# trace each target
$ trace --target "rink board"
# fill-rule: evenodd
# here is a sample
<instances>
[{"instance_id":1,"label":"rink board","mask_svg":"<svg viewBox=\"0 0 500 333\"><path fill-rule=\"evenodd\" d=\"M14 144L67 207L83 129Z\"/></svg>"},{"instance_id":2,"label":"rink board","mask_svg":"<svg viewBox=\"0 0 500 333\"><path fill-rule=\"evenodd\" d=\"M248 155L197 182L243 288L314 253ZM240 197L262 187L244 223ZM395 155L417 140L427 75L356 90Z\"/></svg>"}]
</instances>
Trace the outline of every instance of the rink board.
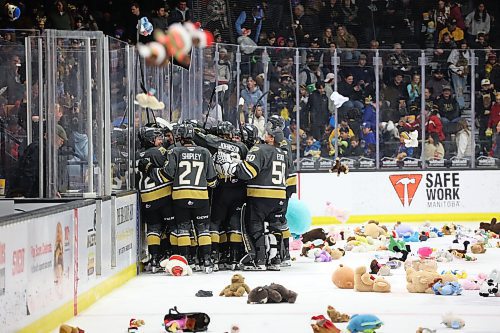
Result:
<instances>
[{"instance_id":1,"label":"rink board","mask_svg":"<svg viewBox=\"0 0 500 333\"><path fill-rule=\"evenodd\" d=\"M137 195L131 192L127 194L91 200L79 200L43 208L28 209L28 204L18 204L27 212L7 217L0 225L0 324L6 332L48 332L70 318L84 310L101 298L133 277L137 275Z\"/></svg>"},{"instance_id":2,"label":"rink board","mask_svg":"<svg viewBox=\"0 0 500 333\"><path fill-rule=\"evenodd\" d=\"M414 172L356 172L340 175L325 173L300 173L298 195L308 206L313 217L313 224L352 223L362 223L372 219L383 222L393 222L400 221L411 222L478 221L489 220L494 216L500 217L500 197L497 192L500 187L500 171L488 170L472 171L436 171Z\"/></svg>"}]
</instances>

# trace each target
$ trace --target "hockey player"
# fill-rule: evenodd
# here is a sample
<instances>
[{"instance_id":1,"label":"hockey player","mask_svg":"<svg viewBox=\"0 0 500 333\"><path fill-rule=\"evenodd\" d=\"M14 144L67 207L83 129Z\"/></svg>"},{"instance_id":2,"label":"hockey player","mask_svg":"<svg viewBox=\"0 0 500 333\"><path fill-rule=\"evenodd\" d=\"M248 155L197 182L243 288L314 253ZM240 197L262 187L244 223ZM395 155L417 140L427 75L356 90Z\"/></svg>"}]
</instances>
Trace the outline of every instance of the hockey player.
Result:
<instances>
[{"instance_id":1,"label":"hockey player","mask_svg":"<svg viewBox=\"0 0 500 333\"><path fill-rule=\"evenodd\" d=\"M190 230L193 222L196 231L200 255L202 259L205 273L213 272L213 264L210 257L211 251L211 240L209 231L210 211L207 187L215 187L217 180L212 158L209 152L206 148L195 146L193 142L194 136L194 127L188 123L178 125L177 132L182 146L173 148L167 152L167 160L164 168L156 168L145 160L139 161L139 168L156 180L164 182L173 182L172 192L173 206L177 229L177 235L178 253L188 258L192 266L195 258L190 257Z\"/></svg>"},{"instance_id":2,"label":"hockey player","mask_svg":"<svg viewBox=\"0 0 500 333\"><path fill-rule=\"evenodd\" d=\"M289 173L287 180L287 187L286 192L287 194L284 209L283 219L281 220L279 225L269 225L273 232L279 229L280 233L275 234L277 239L279 252L280 256L275 259L276 264L280 261L280 265L283 267L291 266L291 261L289 249L289 241L291 234L286 219L286 214L289 200L293 193L296 193L297 176L295 170L290 143L285 138L279 143L279 147L283 150L287 152ZM285 122L283 118L277 115L273 115L269 119L270 124L273 129L280 128L283 130L285 126Z\"/></svg>"},{"instance_id":3,"label":"hockey player","mask_svg":"<svg viewBox=\"0 0 500 333\"><path fill-rule=\"evenodd\" d=\"M165 229L169 228L174 222L171 197L172 189L171 182L156 181L140 171L137 175L138 188L140 193L141 207L141 212L147 228L146 238L148 247L148 252L152 256L146 268L154 273L160 270L159 264L163 253L160 246L160 238ZM142 148L137 154L136 160L145 159L155 167L163 167L166 160L166 149L162 147L163 141L162 129L142 127L139 132L139 138ZM168 245L164 247L168 248Z\"/></svg>"},{"instance_id":4,"label":"hockey player","mask_svg":"<svg viewBox=\"0 0 500 333\"><path fill-rule=\"evenodd\" d=\"M231 123L227 121L220 122L215 131L218 136L211 134L206 134L196 129L194 141L197 145L207 148L213 155L216 172L218 173L219 183L217 187L213 190L211 201L211 217L210 230L212 245L212 259L214 262L214 270L227 268L236 269L239 262L243 254L243 247L241 231L241 209L246 199L246 184L242 181L235 177L228 177L222 169L218 159L219 154L228 154L233 158L240 161L245 159L248 150L242 142L233 142L234 127Z\"/></svg>"},{"instance_id":5,"label":"hockey player","mask_svg":"<svg viewBox=\"0 0 500 333\"><path fill-rule=\"evenodd\" d=\"M260 140L258 136L258 130L256 126L251 124L245 124L241 126L240 131L240 135L241 141L245 144L248 149L250 149L256 144L260 143Z\"/></svg>"},{"instance_id":6,"label":"hockey player","mask_svg":"<svg viewBox=\"0 0 500 333\"><path fill-rule=\"evenodd\" d=\"M247 204L245 212L245 220L246 232L255 248L255 253L250 252L247 256L251 261L242 260L243 270L266 270L266 263L269 269L279 270L279 265L267 262L264 229L264 221L273 224L279 224L283 217L284 207L286 196L286 180L288 176L288 170L287 153L278 147L284 136L283 131L277 127L273 130L271 126L266 126L265 144L255 145L249 152L244 162L240 163L231 162L227 172L243 180L247 180Z\"/></svg>"}]
</instances>

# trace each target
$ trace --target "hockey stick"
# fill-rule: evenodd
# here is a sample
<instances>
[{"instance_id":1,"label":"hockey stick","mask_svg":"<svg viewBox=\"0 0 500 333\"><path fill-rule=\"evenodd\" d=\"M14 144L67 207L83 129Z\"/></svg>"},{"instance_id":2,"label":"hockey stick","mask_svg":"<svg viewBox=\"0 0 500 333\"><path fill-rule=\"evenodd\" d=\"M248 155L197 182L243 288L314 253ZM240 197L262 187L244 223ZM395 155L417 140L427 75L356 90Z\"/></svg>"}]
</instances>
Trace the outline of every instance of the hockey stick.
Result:
<instances>
[{"instance_id":1,"label":"hockey stick","mask_svg":"<svg viewBox=\"0 0 500 333\"><path fill-rule=\"evenodd\" d=\"M215 86L212 92L209 103L206 117L203 125L203 129L206 129L206 123L207 123L213 99L216 93L220 92L224 92L228 89L228 85L226 84L220 84L222 85Z\"/></svg>"}]
</instances>

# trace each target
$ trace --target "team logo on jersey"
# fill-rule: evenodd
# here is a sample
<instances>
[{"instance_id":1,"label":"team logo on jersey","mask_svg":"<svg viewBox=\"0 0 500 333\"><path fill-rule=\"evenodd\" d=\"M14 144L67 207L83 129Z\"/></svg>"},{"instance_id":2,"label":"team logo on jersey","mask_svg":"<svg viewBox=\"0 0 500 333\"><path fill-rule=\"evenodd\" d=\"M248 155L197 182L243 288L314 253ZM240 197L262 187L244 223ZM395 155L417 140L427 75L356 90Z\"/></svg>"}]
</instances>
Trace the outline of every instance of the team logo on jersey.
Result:
<instances>
[{"instance_id":1,"label":"team logo on jersey","mask_svg":"<svg viewBox=\"0 0 500 333\"><path fill-rule=\"evenodd\" d=\"M195 203L191 201L190 201L189 200L187 204L190 206L191 206Z\"/></svg>"},{"instance_id":2,"label":"team logo on jersey","mask_svg":"<svg viewBox=\"0 0 500 333\"><path fill-rule=\"evenodd\" d=\"M259 150L260 148L256 146L253 146L250 150L250 152L254 152Z\"/></svg>"}]
</instances>

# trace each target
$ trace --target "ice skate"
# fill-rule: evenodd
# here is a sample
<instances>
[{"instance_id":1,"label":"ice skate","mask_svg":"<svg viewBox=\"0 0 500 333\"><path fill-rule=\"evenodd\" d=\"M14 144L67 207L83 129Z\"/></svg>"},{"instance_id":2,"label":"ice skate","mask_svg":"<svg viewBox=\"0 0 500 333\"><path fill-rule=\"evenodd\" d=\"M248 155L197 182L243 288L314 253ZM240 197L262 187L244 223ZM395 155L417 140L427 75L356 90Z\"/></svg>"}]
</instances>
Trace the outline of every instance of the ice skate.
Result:
<instances>
[{"instance_id":1,"label":"ice skate","mask_svg":"<svg viewBox=\"0 0 500 333\"><path fill-rule=\"evenodd\" d=\"M281 259L278 257L280 256L274 256L276 257L272 258L266 266L266 269L270 271L280 271L281 267Z\"/></svg>"},{"instance_id":2,"label":"ice skate","mask_svg":"<svg viewBox=\"0 0 500 333\"><path fill-rule=\"evenodd\" d=\"M155 274L161 271L162 269L162 267L160 265L160 257L156 255L155 255L150 262L151 273Z\"/></svg>"},{"instance_id":3,"label":"ice skate","mask_svg":"<svg viewBox=\"0 0 500 333\"><path fill-rule=\"evenodd\" d=\"M211 256L211 260L213 264L213 271L219 271L219 269L222 269L222 265L219 261L219 253L214 251L213 251Z\"/></svg>"},{"instance_id":4,"label":"ice skate","mask_svg":"<svg viewBox=\"0 0 500 333\"><path fill-rule=\"evenodd\" d=\"M241 270L254 271L264 271L266 270L266 266L264 261L260 261L256 262L257 261L253 260L250 254L247 254L241 259L240 264L240 268Z\"/></svg>"},{"instance_id":5,"label":"ice skate","mask_svg":"<svg viewBox=\"0 0 500 333\"><path fill-rule=\"evenodd\" d=\"M211 274L214 270L214 265L210 257L208 255L203 261L203 271L207 274Z\"/></svg>"}]
</instances>

